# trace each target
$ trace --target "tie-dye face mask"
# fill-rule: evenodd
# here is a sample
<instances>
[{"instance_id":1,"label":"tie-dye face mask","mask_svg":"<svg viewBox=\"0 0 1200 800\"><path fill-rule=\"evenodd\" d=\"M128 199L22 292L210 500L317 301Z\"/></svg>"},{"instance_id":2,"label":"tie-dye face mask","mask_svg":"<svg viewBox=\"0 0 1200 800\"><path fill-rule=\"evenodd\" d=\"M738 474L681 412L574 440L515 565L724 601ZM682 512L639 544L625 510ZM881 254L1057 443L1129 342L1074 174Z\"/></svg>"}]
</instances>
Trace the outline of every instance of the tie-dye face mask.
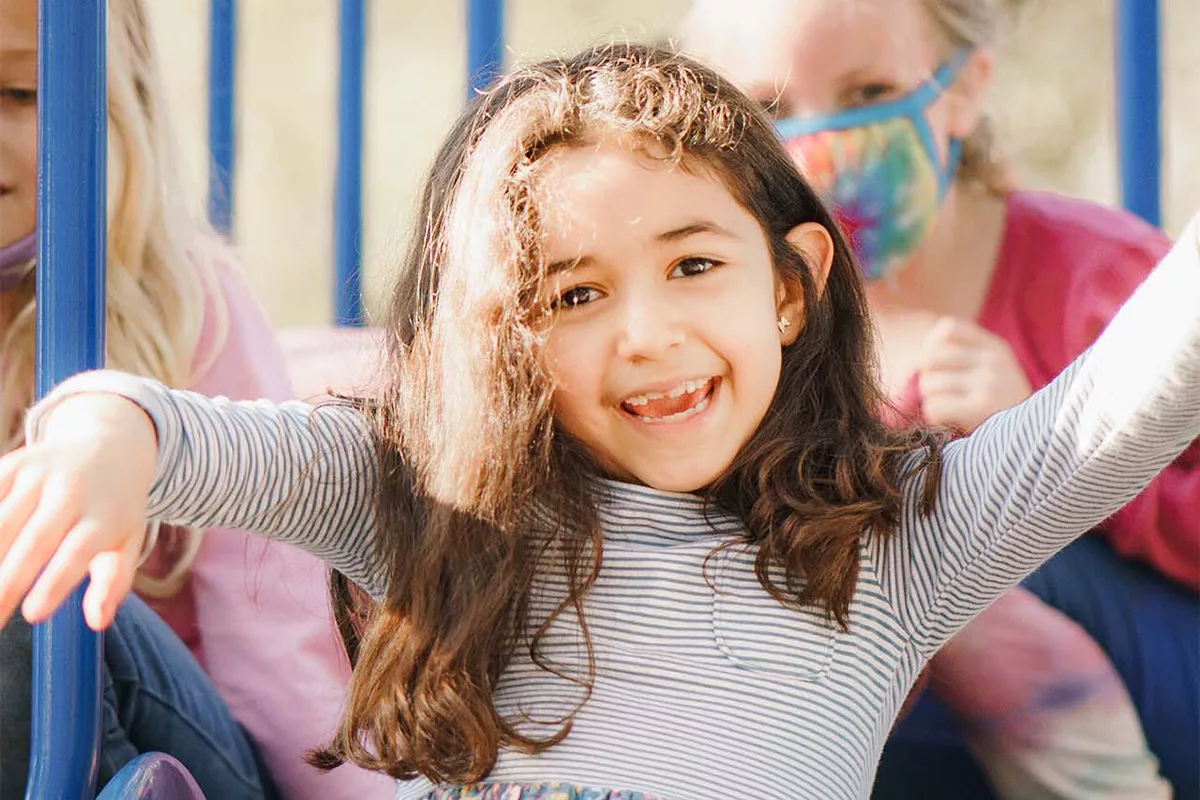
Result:
<instances>
[{"instance_id":1,"label":"tie-dye face mask","mask_svg":"<svg viewBox=\"0 0 1200 800\"><path fill-rule=\"evenodd\" d=\"M953 81L967 54L963 50L914 91L897 100L829 115L782 119L775 127L811 184L833 208L835 215L853 244L863 275L868 280L878 280L904 264L928 234L953 177L961 154L961 140L951 139L945 165L941 161L924 112Z\"/></svg>"}]
</instances>

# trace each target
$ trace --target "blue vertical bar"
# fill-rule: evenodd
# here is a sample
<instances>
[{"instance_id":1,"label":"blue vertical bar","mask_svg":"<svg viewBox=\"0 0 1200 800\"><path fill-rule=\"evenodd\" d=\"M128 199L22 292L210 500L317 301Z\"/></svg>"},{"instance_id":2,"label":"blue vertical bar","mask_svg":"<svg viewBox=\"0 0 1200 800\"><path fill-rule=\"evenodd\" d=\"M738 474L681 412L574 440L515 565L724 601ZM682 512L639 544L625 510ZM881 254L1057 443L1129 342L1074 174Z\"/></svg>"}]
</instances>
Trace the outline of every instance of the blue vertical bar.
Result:
<instances>
[{"instance_id":1,"label":"blue vertical bar","mask_svg":"<svg viewBox=\"0 0 1200 800\"><path fill-rule=\"evenodd\" d=\"M1159 0L1118 0L1115 17L1117 113L1120 191L1124 207L1154 225L1160 225L1161 180L1161 82Z\"/></svg>"},{"instance_id":2,"label":"blue vertical bar","mask_svg":"<svg viewBox=\"0 0 1200 800\"><path fill-rule=\"evenodd\" d=\"M106 221L106 0L39 0L38 213L36 391L39 398L72 373L104 365ZM102 637L86 628L81 611L82 589L75 590L58 613L35 629L33 644L33 704L31 760L26 796L32 800L83 800L94 797L100 728L100 676Z\"/></svg>"},{"instance_id":3,"label":"blue vertical bar","mask_svg":"<svg viewBox=\"0 0 1200 800\"><path fill-rule=\"evenodd\" d=\"M208 209L210 221L217 230L227 235L232 231L233 180L235 164L235 112L236 0L210 0L209 96L208 111L210 161Z\"/></svg>"},{"instance_id":4,"label":"blue vertical bar","mask_svg":"<svg viewBox=\"0 0 1200 800\"><path fill-rule=\"evenodd\" d=\"M499 76L502 64L504 33L503 23L504 9L503 0L468 0L467 23L468 99L489 86Z\"/></svg>"},{"instance_id":5,"label":"blue vertical bar","mask_svg":"<svg viewBox=\"0 0 1200 800\"><path fill-rule=\"evenodd\" d=\"M339 84L338 107L338 154L334 197L335 313L336 324L344 326L363 325L361 279L363 100L365 29L364 0L339 0Z\"/></svg>"}]
</instances>

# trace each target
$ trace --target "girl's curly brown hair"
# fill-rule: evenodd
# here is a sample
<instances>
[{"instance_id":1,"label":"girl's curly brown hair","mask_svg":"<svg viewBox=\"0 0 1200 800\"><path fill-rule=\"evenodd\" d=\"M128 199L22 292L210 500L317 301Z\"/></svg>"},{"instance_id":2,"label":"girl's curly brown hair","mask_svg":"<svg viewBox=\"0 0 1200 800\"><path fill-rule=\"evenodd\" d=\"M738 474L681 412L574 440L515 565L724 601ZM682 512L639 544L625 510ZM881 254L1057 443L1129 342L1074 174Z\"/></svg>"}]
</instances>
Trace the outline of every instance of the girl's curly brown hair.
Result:
<instances>
[{"instance_id":1,"label":"girl's curly brown hair","mask_svg":"<svg viewBox=\"0 0 1200 800\"><path fill-rule=\"evenodd\" d=\"M616 136L673 159L678 168L714 175L762 225L778 276L802 290L807 312L799 339L784 350L777 394L760 428L706 496L745 521L745 541L758 545L757 574L764 588L786 605L819 605L845 627L857 579L861 537L891 535L898 527L907 454L926 447L930 505L937 482L939 443L928 436L892 433L876 417L882 402L863 290L848 245L753 103L712 70L664 48L613 44L518 69L472 103L453 128L427 176L416 230L390 308L386 390L362 404L374 423L381 464L378 546L391 567L387 598L377 605L362 603L343 579L334 581L335 606L355 669L346 716L333 743L312 760L325 768L348 761L404 779L421 774L435 781L474 782L491 771L501 747L536 753L568 736L572 716L548 739L526 736L494 707L493 690L517 648L526 648L539 667L556 672L539 648L549 623L531 623L529 595L539 576L552 569L566 578L567 596L550 619L571 613L580 626L590 659L584 677L562 675L590 687L594 673L583 601L602 566L603 542L589 488L596 470L583 448L555 428L551 402L553 387L540 358L546 320L539 300L545 275L536 199L539 163L550 151ZM785 237L797 224L819 222L834 238L833 266L823 287ZM542 510L550 525L531 525L534 508Z\"/></svg>"}]
</instances>

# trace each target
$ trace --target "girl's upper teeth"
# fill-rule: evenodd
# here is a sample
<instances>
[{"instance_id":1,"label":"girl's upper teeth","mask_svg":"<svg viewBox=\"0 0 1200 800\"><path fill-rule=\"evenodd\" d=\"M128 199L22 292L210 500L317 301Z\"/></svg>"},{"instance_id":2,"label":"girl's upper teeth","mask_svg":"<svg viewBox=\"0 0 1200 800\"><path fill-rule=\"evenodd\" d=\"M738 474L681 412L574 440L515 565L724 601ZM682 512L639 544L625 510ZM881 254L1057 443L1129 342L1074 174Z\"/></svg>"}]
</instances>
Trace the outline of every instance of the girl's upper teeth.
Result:
<instances>
[{"instance_id":1,"label":"girl's upper teeth","mask_svg":"<svg viewBox=\"0 0 1200 800\"><path fill-rule=\"evenodd\" d=\"M625 403L631 406L639 406L644 405L649 401L663 398L674 399L686 394L694 392L706 386L710 379L706 378L685 381L663 393L649 393L633 396L627 399Z\"/></svg>"}]
</instances>

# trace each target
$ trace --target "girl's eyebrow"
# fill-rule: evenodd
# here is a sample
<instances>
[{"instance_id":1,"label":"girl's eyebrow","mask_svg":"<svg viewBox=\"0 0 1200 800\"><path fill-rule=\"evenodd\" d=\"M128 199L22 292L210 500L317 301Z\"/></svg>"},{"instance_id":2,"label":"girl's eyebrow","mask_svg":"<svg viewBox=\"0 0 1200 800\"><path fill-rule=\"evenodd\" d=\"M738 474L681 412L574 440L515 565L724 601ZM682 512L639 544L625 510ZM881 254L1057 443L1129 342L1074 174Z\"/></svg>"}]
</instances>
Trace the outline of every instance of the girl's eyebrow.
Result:
<instances>
[{"instance_id":1,"label":"girl's eyebrow","mask_svg":"<svg viewBox=\"0 0 1200 800\"><path fill-rule=\"evenodd\" d=\"M707 220L699 220L677 228L661 232L655 236L656 241L663 243L671 243L702 233L708 233L736 240L741 240L738 235L714 222Z\"/></svg>"},{"instance_id":2,"label":"girl's eyebrow","mask_svg":"<svg viewBox=\"0 0 1200 800\"><path fill-rule=\"evenodd\" d=\"M670 243L679 241L694 235L707 233L738 241L742 238L733 232L714 222L707 220L698 220L682 226L658 233L654 236L654 240L659 243ZM575 258L561 260L550 263L546 270L546 275L552 275L566 271L587 267L594 263L595 259L592 255L583 255Z\"/></svg>"},{"instance_id":3,"label":"girl's eyebrow","mask_svg":"<svg viewBox=\"0 0 1200 800\"><path fill-rule=\"evenodd\" d=\"M549 264L546 270L547 275L553 275L570 270L576 269L590 265L594 260L593 256L585 255L584 256L556 261Z\"/></svg>"}]
</instances>

